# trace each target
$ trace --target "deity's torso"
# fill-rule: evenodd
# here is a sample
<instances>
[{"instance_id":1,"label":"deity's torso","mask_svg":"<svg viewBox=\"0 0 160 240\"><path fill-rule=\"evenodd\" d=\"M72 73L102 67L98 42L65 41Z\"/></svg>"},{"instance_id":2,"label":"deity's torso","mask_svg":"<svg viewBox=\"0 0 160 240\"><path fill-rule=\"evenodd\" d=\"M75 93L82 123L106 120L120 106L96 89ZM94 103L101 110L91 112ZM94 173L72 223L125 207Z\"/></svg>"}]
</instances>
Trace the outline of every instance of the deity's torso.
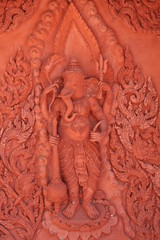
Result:
<instances>
[{"instance_id":1,"label":"deity's torso","mask_svg":"<svg viewBox=\"0 0 160 240\"><path fill-rule=\"evenodd\" d=\"M62 116L60 123L60 130L63 138L63 135L73 140L85 140L89 139L89 137L91 129L91 125L89 119L90 109L90 105L87 99L88 98L81 98L83 99L73 101L73 114L76 113L77 113L76 117L72 120L74 121L69 122L65 120L64 116Z\"/></svg>"}]
</instances>

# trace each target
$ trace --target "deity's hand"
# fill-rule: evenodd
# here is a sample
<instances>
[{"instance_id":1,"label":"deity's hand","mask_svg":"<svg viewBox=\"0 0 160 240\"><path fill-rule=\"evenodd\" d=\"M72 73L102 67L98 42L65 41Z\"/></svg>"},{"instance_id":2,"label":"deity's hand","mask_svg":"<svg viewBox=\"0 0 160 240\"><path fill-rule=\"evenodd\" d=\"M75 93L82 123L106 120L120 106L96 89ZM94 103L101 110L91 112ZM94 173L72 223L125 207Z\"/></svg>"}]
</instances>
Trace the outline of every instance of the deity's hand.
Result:
<instances>
[{"instance_id":1,"label":"deity's hand","mask_svg":"<svg viewBox=\"0 0 160 240\"><path fill-rule=\"evenodd\" d=\"M101 82L98 84L100 91L106 91L111 90L109 85L105 82Z\"/></svg>"},{"instance_id":2,"label":"deity's hand","mask_svg":"<svg viewBox=\"0 0 160 240\"><path fill-rule=\"evenodd\" d=\"M50 141L51 146L55 146L59 144L60 140L58 134L55 138L55 136L50 136L49 143Z\"/></svg>"},{"instance_id":3,"label":"deity's hand","mask_svg":"<svg viewBox=\"0 0 160 240\"><path fill-rule=\"evenodd\" d=\"M106 135L106 133L95 132L91 132L90 135L90 141L97 142L95 141L99 142L103 142Z\"/></svg>"}]
</instances>

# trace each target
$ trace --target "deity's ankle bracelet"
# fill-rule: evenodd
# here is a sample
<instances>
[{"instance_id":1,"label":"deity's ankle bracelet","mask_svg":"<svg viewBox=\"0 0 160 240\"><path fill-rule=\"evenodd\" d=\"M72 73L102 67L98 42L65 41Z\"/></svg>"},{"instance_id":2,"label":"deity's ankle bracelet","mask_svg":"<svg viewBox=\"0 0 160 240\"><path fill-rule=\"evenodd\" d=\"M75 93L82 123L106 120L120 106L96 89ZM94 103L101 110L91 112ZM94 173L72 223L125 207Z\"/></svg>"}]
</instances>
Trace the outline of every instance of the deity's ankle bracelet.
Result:
<instances>
[{"instance_id":1,"label":"deity's ankle bracelet","mask_svg":"<svg viewBox=\"0 0 160 240\"><path fill-rule=\"evenodd\" d=\"M70 203L74 205L78 203L79 203L79 199L75 200L71 200Z\"/></svg>"}]
</instances>

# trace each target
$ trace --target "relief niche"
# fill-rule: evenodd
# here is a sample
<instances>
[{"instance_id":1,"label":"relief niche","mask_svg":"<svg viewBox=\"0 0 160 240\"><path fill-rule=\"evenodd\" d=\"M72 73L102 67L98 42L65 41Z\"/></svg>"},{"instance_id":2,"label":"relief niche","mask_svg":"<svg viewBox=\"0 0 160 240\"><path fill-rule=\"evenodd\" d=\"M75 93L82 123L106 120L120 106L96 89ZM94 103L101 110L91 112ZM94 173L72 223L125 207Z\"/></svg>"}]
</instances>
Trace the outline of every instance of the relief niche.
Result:
<instances>
[{"instance_id":1,"label":"relief niche","mask_svg":"<svg viewBox=\"0 0 160 240\"><path fill-rule=\"evenodd\" d=\"M40 19L30 36L28 36L26 45L27 51L23 52L23 46L17 49L16 55L9 61L4 75L1 80L0 99L0 203L1 210L0 217L0 239L15 240L28 239L43 240L92 240L115 239L158 240L160 231L159 227L160 217L160 151L159 124L160 118L157 92L152 81L151 77L145 78L139 66L135 63L129 48L125 48L118 42L115 34L104 22L97 9L94 1L82 0L69 1L61 0L49 1Z\"/></svg>"}]
</instances>

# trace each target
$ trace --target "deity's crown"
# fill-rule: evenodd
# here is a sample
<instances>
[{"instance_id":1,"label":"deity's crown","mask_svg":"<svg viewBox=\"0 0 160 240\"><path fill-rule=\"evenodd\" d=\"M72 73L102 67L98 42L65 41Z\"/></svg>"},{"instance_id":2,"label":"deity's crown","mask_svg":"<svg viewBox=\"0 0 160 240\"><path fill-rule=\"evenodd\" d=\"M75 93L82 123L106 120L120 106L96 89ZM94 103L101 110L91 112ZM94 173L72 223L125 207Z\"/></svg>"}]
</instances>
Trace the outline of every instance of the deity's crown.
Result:
<instances>
[{"instance_id":1,"label":"deity's crown","mask_svg":"<svg viewBox=\"0 0 160 240\"><path fill-rule=\"evenodd\" d=\"M84 75L84 74L81 68L80 67L78 62L76 58L72 58L68 66L64 72L64 75L66 75L73 72L76 72L81 74Z\"/></svg>"}]
</instances>

